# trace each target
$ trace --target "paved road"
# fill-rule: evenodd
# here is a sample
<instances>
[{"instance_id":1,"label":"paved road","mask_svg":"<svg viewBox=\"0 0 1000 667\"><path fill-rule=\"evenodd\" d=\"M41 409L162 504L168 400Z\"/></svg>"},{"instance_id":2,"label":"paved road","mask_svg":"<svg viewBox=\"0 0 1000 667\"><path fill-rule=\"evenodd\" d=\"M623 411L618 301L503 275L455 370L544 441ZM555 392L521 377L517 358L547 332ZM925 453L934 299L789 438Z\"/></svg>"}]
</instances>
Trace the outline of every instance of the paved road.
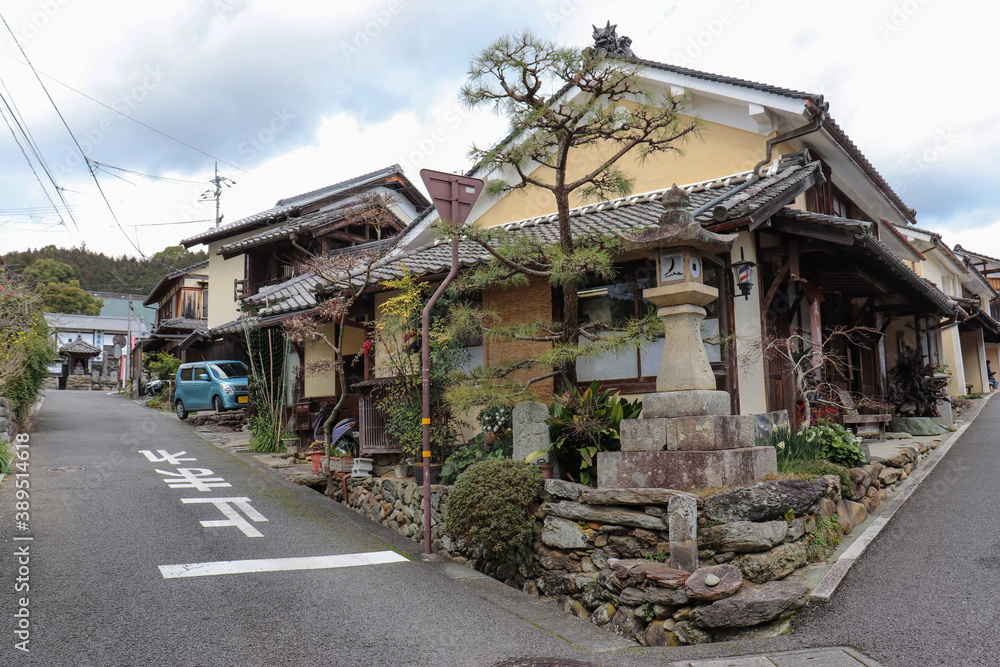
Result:
<instances>
[{"instance_id":1,"label":"paved road","mask_svg":"<svg viewBox=\"0 0 1000 667\"><path fill-rule=\"evenodd\" d=\"M990 403L855 566L830 603L800 614L792 637L694 647L631 649L599 653L584 651L539 627L552 628L553 610L487 579L454 580L455 570L413 561L331 569L163 578L159 565L389 552L416 554L420 547L363 520L320 495L288 483L202 440L170 415L155 413L122 398L82 392L50 392L30 441L30 531L16 530L14 479L7 478L0 490L0 665L490 665L517 657L557 656L617 667L676 664L704 658L847 645L887 665L1000 665L1000 511L1000 402ZM30 654L16 650L18 620L17 552L30 544ZM181 500L243 497L266 521L257 521L234 502L228 505L259 537L248 537L237 525L203 526L202 521L228 521L218 505ZM173 488L164 481L183 468L208 469L230 487ZM593 628L581 622L556 632L579 646L593 645ZM161 450L197 461L151 461L139 452Z\"/></svg>"},{"instance_id":2,"label":"paved road","mask_svg":"<svg viewBox=\"0 0 1000 667\"><path fill-rule=\"evenodd\" d=\"M358 527L353 514L314 492L283 481L206 442L171 415L156 413L122 398L95 393L51 391L29 440L30 530L19 531L14 520L16 479L6 479L0 492L0 665L490 665L513 657L547 655L590 656L479 597L426 564L414 561L329 569L163 578L160 565L384 552L395 558L394 544ZM16 649L20 597L28 597L29 654ZM28 549L28 592L15 592L19 554ZM151 461L139 451L164 452L195 461ZM206 503L206 498L248 498L250 502Z\"/></svg>"}]
</instances>

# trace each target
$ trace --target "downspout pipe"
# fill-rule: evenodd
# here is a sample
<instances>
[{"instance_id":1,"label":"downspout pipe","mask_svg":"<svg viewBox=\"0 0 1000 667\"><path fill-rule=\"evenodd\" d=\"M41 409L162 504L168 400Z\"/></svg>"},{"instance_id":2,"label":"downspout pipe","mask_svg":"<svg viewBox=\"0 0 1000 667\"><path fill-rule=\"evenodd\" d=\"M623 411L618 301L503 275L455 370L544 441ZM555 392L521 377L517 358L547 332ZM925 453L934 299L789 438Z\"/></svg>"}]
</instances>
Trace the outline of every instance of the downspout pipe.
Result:
<instances>
[{"instance_id":1,"label":"downspout pipe","mask_svg":"<svg viewBox=\"0 0 1000 667\"><path fill-rule=\"evenodd\" d=\"M821 128L827 114L828 104L819 104L811 99L806 102L806 108L813 118L810 123L780 135L774 137L766 141L766 155L764 159L756 164L753 169L753 174L748 180L698 208L691 215L695 217L709 210L713 210L713 217L716 222L722 222L729 218L729 209L724 207L719 210L715 208L728 198L741 192L762 179L760 170L772 160L773 147L783 142L798 138L817 131Z\"/></svg>"}]
</instances>

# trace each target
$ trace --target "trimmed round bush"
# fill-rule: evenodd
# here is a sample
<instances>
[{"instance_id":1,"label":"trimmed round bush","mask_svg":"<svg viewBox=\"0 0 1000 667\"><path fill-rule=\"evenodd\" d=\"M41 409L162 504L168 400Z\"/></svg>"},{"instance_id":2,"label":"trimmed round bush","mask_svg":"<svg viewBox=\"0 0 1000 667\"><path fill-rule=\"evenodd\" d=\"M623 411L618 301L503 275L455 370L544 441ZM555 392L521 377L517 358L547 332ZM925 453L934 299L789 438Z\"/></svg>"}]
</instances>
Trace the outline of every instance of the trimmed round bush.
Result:
<instances>
[{"instance_id":1,"label":"trimmed round bush","mask_svg":"<svg viewBox=\"0 0 1000 667\"><path fill-rule=\"evenodd\" d=\"M454 539L461 540L472 549L481 544L497 561L509 564L515 562L518 548L531 542L538 527L533 514L543 483L539 469L522 461L509 459L488 459L472 465L459 477L448 498L446 531Z\"/></svg>"}]
</instances>

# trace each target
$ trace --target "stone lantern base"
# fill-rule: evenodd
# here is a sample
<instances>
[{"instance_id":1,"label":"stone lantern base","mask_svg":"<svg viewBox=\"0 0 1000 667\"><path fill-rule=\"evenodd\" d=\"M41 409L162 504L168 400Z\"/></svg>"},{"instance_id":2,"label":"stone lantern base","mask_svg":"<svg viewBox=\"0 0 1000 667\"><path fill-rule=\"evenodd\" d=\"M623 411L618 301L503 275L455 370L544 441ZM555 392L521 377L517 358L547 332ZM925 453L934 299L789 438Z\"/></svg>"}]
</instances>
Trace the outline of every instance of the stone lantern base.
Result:
<instances>
[{"instance_id":1,"label":"stone lantern base","mask_svg":"<svg viewBox=\"0 0 1000 667\"><path fill-rule=\"evenodd\" d=\"M755 418L751 415L731 415L729 393L713 390L684 390L649 394L644 397L642 418L621 421L621 452L599 452L597 462L598 488L665 488L688 490L700 487L731 487L751 484L777 471L776 453L773 447L755 447Z\"/></svg>"}]
</instances>

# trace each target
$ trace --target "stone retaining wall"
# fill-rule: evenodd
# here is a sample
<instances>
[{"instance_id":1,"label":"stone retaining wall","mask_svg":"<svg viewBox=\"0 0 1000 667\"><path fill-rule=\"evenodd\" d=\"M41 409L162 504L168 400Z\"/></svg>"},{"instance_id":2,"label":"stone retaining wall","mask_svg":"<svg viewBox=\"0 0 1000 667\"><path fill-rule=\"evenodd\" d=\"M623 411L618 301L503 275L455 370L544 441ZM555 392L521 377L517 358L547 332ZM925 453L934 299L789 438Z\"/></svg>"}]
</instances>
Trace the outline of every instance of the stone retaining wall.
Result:
<instances>
[{"instance_id":1,"label":"stone retaining wall","mask_svg":"<svg viewBox=\"0 0 1000 667\"><path fill-rule=\"evenodd\" d=\"M841 533L849 533L867 518L935 445L900 446L898 456L849 470L850 483L833 474L811 480L789 479L764 482L702 498L668 489L597 489L558 480L547 480L536 514L542 527L535 544L521 552L516 567L499 567L478 553L461 549L444 532L449 486L431 486L433 548L530 594L557 599L564 609L645 645L669 645L728 640L752 630L773 634L788 631L788 617L806 602L808 586L797 573L811 561L824 561ZM410 479L368 478L348 481L348 505L368 518L416 541L423 540L423 489ZM340 487L332 497L343 500Z\"/></svg>"}]
</instances>

